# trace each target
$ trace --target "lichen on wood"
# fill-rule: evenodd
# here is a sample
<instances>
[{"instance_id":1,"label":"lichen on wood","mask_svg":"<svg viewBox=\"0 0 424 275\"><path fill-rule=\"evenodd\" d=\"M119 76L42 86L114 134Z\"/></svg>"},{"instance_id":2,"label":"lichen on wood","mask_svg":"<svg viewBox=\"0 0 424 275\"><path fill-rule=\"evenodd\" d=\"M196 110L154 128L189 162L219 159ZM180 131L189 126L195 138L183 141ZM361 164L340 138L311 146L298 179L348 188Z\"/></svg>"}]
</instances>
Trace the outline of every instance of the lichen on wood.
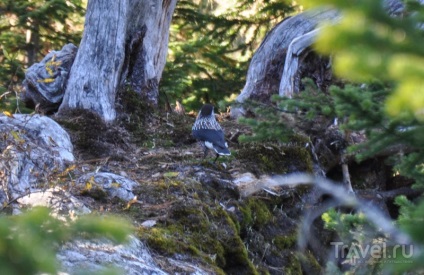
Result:
<instances>
[{"instance_id":1,"label":"lichen on wood","mask_svg":"<svg viewBox=\"0 0 424 275\"><path fill-rule=\"evenodd\" d=\"M65 92L65 89L69 74L77 52L77 47L72 44L67 44L59 51L52 51L48 54L38 63L36 63L29 67L25 74L25 79L22 84L23 86L23 91L21 96L27 107L34 108L39 112L42 113L50 114L56 111L61 103Z\"/></svg>"}]
</instances>

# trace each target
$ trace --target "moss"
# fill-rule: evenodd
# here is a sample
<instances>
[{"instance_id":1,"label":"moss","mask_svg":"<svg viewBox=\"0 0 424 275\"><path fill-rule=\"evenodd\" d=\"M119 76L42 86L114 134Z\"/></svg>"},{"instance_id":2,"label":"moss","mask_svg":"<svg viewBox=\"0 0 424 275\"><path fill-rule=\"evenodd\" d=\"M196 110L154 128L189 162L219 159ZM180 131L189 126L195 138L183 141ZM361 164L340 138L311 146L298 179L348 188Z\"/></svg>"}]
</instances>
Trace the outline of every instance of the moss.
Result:
<instances>
[{"instance_id":1,"label":"moss","mask_svg":"<svg viewBox=\"0 0 424 275\"><path fill-rule=\"evenodd\" d=\"M288 262L284 268L284 274L292 275L303 274L302 271L302 266L300 261L297 255L292 252L291 253L291 257L288 257L289 261ZM306 273L309 274L320 274L320 272L316 273Z\"/></svg>"},{"instance_id":2,"label":"moss","mask_svg":"<svg viewBox=\"0 0 424 275\"><path fill-rule=\"evenodd\" d=\"M197 208L180 204L173 207L173 209L170 218L177 220L179 224L180 223L187 227L187 230L191 230L199 232L203 232L208 230L208 221L205 213L204 213L202 208Z\"/></svg>"},{"instance_id":3,"label":"moss","mask_svg":"<svg viewBox=\"0 0 424 275\"><path fill-rule=\"evenodd\" d=\"M277 144L269 143L262 144L250 143L243 144L236 154L236 158L250 171L258 175L262 175L268 173L283 174L291 172L296 172L300 171L305 172L313 172L313 164L311 156L304 143L295 142L281 145Z\"/></svg>"},{"instance_id":4,"label":"moss","mask_svg":"<svg viewBox=\"0 0 424 275\"><path fill-rule=\"evenodd\" d=\"M305 147L306 144L311 142L310 138L307 136L299 133L295 133L290 136L290 141L288 142L292 145L303 147Z\"/></svg>"},{"instance_id":5,"label":"moss","mask_svg":"<svg viewBox=\"0 0 424 275\"><path fill-rule=\"evenodd\" d=\"M303 146L304 147L298 146L285 146L283 150L284 154L284 158L289 164L288 168L288 172L296 172L300 171L305 172L313 172L313 162L309 151Z\"/></svg>"},{"instance_id":6,"label":"moss","mask_svg":"<svg viewBox=\"0 0 424 275\"><path fill-rule=\"evenodd\" d=\"M217 274L232 274L238 272L245 274L257 274L256 269L248 258L248 254L243 242L239 237L237 227L228 213L219 206L212 208L202 203L190 201L191 202L177 202L170 210L166 223L157 224L155 228L145 229L140 229L140 237L145 240L149 247L161 254L171 255L178 254L187 254L202 260L203 262L217 267Z\"/></svg>"},{"instance_id":7,"label":"moss","mask_svg":"<svg viewBox=\"0 0 424 275\"><path fill-rule=\"evenodd\" d=\"M175 255L189 255L189 257L206 265L207 265L213 269L215 274L225 274L222 268L226 264L225 253L225 249L219 238L210 236L212 233L210 228L204 231L195 229L200 229L195 226L191 228L187 228L187 223L182 224L179 220L173 222L170 219L167 223L158 223L154 228L140 228L138 232L139 237L146 242L149 248L162 255L172 256ZM199 213L195 211L189 211L191 216ZM180 215L183 212L178 211Z\"/></svg>"},{"instance_id":8,"label":"moss","mask_svg":"<svg viewBox=\"0 0 424 275\"><path fill-rule=\"evenodd\" d=\"M139 231L139 235L142 239L146 240L147 245L152 249L162 254L167 255L172 255L177 252L181 251L182 248L180 244L179 246L171 233L168 229L160 228L153 228L147 229L141 228Z\"/></svg>"},{"instance_id":9,"label":"moss","mask_svg":"<svg viewBox=\"0 0 424 275\"><path fill-rule=\"evenodd\" d=\"M320 274L322 273L322 269L320 265L315 257L311 252L312 251L306 251L306 252L299 255L299 257L303 271L305 272L303 273L314 274Z\"/></svg>"},{"instance_id":10,"label":"moss","mask_svg":"<svg viewBox=\"0 0 424 275\"><path fill-rule=\"evenodd\" d=\"M229 233L220 243L223 245L225 254L226 264L223 268L227 274L258 274L257 270L253 264L250 260L245 246L243 241L240 237L238 233L237 225L233 221L226 211L221 208L218 208L215 214L225 218L228 227L227 229Z\"/></svg>"},{"instance_id":11,"label":"moss","mask_svg":"<svg viewBox=\"0 0 424 275\"><path fill-rule=\"evenodd\" d=\"M228 222L232 224L233 224L235 231L236 229L237 235L240 235L241 230L241 226L238 220L237 219L236 215L232 213L226 213L229 215L227 216L229 220Z\"/></svg>"},{"instance_id":12,"label":"moss","mask_svg":"<svg viewBox=\"0 0 424 275\"><path fill-rule=\"evenodd\" d=\"M247 166L248 169L257 174L260 174L273 172L278 173L282 173L286 172L286 171L282 162L283 158L283 152L277 147L273 145L261 145L254 143L244 144L239 150L236 157L238 159Z\"/></svg>"},{"instance_id":13,"label":"moss","mask_svg":"<svg viewBox=\"0 0 424 275\"><path fill-rule=\"evenodd\" d=\"M310 274L321 274L323 270L318 262L315 258L313 254L308 250L303 253L299 253L295 256L300 264L303 271L303 273Z\"/></svg>"},{"instance_id":14,"label":"moss","mask_svg":"<svg viewBox=\"0 0 424 275\"><path fill-rule=\"evenodd\" d=\"M295 247L295 246L297 242L297 234L296 232L288 235L280 235L275 237L274 242L274 243L278 249L287 249Z\"/></svg>"},{"instance_id":15,"label":"moss","mask_svg":"<svg viewBox=\"0 0 424 275\"><path fill-rule=\"evenodd\" d=\"M239 209L243 215L241 223L241 227L246 228L250 227L254 227L255 229L259 229L269 222L272 218L272 214L265 203L259 199L253 198L247 198L239 207Z\"/></svg>"}]
</instances>

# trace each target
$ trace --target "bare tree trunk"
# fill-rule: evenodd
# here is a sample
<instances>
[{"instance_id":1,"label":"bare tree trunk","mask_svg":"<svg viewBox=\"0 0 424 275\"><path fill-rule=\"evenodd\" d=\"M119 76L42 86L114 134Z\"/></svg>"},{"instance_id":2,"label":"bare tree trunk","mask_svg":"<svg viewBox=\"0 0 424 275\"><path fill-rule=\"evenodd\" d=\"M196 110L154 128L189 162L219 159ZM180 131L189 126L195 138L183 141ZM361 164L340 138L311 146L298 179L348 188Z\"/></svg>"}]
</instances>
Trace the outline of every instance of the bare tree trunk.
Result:
<instances>
[{"instance_id":1,"label":"bare tree trunk","mask_svg":"<svg viewBox=\"0 0 424 275\"><path fill-rule=\"evenodd\" d=\"M236 100L239 104L248 99L253 100L257 100L263 102L269 101L272 94L278 92L285 64L288 49L293 40L299 37L309 33L316 29L317 25L327 20L333 20L340 15L334 10L315 10L308 11L286 19L281 22L270 31L254 55L252 59L248 70L246 83L241 93ZM236 117L244 114L243 108L232 108L232 116Z\"/></svg>"},{"instance_id":2,"label":"bare tree trunk","mask_svg":"<svg viewBox=\"0 0 424 275\"><path fill-rule=\"evenodd\" d=\"M285 60L285 64L290 64L290 66L284 66L283 74L279 87L279 95L288 97L292 98L293 92L299 90L298 84L299 85L300 76L299 72L303 57L305 53L315 40L318 33L319 33L319 29L314 29L314 30L300 36L294 39L290 44L288 48Z\"/></svg>"},{"instance_id":3,"label":"bare tree trunk","mask_svg":"<svg viewBox=\"0 0 424 275\"><path fill-rule=\"evenodd\" d=\"M87 109L96 112L106 121L112 121L116 118L115 103L116 93L120 86L128 78L135 91L139 93L142 99L147 100L149 104L157 105L158 89L158 84L165 64L168 45L169 29L171 19L177 0L167 0L163 1L155 0L124 0L120 1L108 0L89 0L87 10L84 34L75 60L73 64L62 104L59 111L75 108Z\"/></svg>"},{"instance_id":4,"label":"bare tree trunk","mask_svg":"<svg viewBox=\"0 0 424 275\"><path fill-rule=\"evenodd\" d=\"M133 40L129 49L132 59L128 65L128 80L134 91L140 94L141 98L150 105L156 106L158 102L158 92L159 82L166 62L166 58L168 47L169 30L171 19L177 0L151 1L144 1L132 0L140 5L138 10L133 10L135 18L139 14L139 10L143 10L147 12L142 19L142 24L145 28L141 30L133 30L132 33L136 32L138 35Z\"/></svg>"},{"instance_id":5,"label":"bare tree trunk","mask_svg":"<svg viewBox=\"0 0 424 275\"><path fill-rule=\"evenodd\" d=\"M38 21L31 18L29 23L27 23L29 28L26 33L26 37L27 41L26 40L27 60L27 65L28 67L35 63L37 60L38 54L40 50L40 40L39 29L39 25Z\"/></svg>"},{"instance_id":6,"label":"bare tree trunk","mask_svg":"<svg viewBox=\"0 0 424 275\"><path fill-rule=\"evenodd\" d=\"M305 77L311 77L320 89L324 90L331 81L331 61L327 58L323 58L312 51L311 47L319 31L318 25L326 21L334 23L340 19L340 15L337 11L329 9L326 10L320 9L304 12L284 20L274 27L267 35L261 45L253 56L248 70L246 83L241 93L236 100L237 103L242 103L248 100L254 100L264 102L269 102L271 95L277 93L282 96L292 97L292 95L300 90L301 79ZM384 0L384 8L388 14L395 16L400 14L403 9L403 4L398 0ZM245 114L244 107L232 107L231 113L232 117L237 117Z\"/></svg>"}]
</instances>

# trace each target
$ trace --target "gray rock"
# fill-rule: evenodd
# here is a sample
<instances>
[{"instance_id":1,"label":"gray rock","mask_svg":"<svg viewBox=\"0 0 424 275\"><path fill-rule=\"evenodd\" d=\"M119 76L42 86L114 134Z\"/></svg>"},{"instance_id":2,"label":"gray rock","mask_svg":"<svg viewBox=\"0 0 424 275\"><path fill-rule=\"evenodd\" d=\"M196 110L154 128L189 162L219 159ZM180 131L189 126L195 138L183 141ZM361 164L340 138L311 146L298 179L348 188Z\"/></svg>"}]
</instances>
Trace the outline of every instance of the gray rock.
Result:
<instances>
[{"instance_id":1,"label":"gray rock","mask_svg":"<svg viewBox=\"0 0 424 275\"><path fill-rule=\"evenodd\" d=\"M128 201L132 200L135 196L132 191L134 187L138 185L138 183L127 178L116 174L104 172L97 173L89 173L82 176L76 181L77 187L84 188L87 182L91 182L97 186L94 186L103 190L111 197L117 197L123 200Z\"/></svg>"},{"instance_id":2,"label":"gray rock","mask_svg":"<svg viewBox=\"0 0 424 275\"><path fill-rule=\"evenodd\" d=\"M168 274L188 274L197 275L216 274L213 271L183 259L169 258L160 258L161 268L158 267L154 259L144 244L139 240L131 235L130 240L127 244L118 245L106 239L88 240L74 240L63 245L58 252L57 257L61 266L61 274L80 274L82 270L86 274L90 274L94 272L101 272L107 267L116 267L121 270L121 274L132 275L147 274L145 275Z\"/></svg>"},{"instance_id":3,"label":"gray rock","mask_svg":"<svg viewBox=\"0 0 424 275\"><path fill-rule=\"evenodd\" d=\"M77 52L77 47L72 44L67 44L59 51L52 51L48 54L38 63L33 64L26 72L25 79L22 84L23 88L22 99L28 107L37 107L36 110L44 113L51 113L57 110L63 98L68 77L71 68Z\"/></svg>"},{"instance_id":4,"label":"gray rock","mask_svg":"<svg viewBox=\"0 0 424 275\"><path fill-rule=\"evenodd\" d=\"M53 188L50 188L46 190L32 193L21 198L17 200L19 204L28 207L42 206L50 208L52 210L52 214L58 218L58 219L65 220L68 218L72 219L79 215L87 214L91 212L82 202L73 196L68 192L61 189L57 187Z\"/></svg>"},{"instance_id":5,"label":"gray rock","mask_svg":"<svg viewBox=\"0 0 424 275\"><path fill-rule=\"evenodd\" d=\"M68 133L50 118L38 115L25 115L17 114L12 117L4 116L0 116L0 149L2 156L0 160L0 204L8 203L26 194L43 189L47 184L51 182L50 176L54 173L59 173L65 169L67 165L74 161L73 148Z\"/></svg>"},{"instance_id":6,"label":"gray rock","mask_svg":"<svg viewBox=\"0 0 424 275\"><path fill-rule=\"evenodd\" d=\"M77 274L82 271L87 274L104 270L106 266L114 266L120 268L123 274L131 275L146 274L152 275L155 274L167 274L157 267L151 255L143 243L135 237L131 237L129 243L122 245L118 245L108 240L76 240L69 242L62 246L57 255L57 258L60 262L62 271L71 274Z\"/></svg>"}]
</instances>

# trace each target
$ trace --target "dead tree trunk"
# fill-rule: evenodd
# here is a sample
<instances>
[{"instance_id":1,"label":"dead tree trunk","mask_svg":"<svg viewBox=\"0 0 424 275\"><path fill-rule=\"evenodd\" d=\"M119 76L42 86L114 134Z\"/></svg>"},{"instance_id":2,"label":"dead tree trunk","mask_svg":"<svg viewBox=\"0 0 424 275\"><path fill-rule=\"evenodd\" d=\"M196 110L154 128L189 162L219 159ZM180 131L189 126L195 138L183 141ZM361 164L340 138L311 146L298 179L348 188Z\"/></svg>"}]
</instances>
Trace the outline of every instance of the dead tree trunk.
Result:
<instances>
[{"instance_id":1,"label":"dead tree trunk","mask_svg":"<svg viewBox=\"0 0 424 275\"><path fill-rule=\"evenodd\" d=\"M292 17L287 18L274 27L267 35L253 57L248 70L246 84L235 102L240 104L248 100L254 100L264 102L269 102L271 95L276 94L283 96L292 97L293 94L301 90L301 79L307 77L312 78L321 90L325 90L332 80L331 61L329 58L323 57L315 53L311 48L319 31L319 27L321 23L326 22L335 23L340 19L340 15L337 11L329 9L325 10L321 9L304 12ZM397 0L384 0L384 9L391 15L395 15L402 11L403 7L402 3ZM238 117L245 114L244 108L240 106L235 106L231 112L232 117Z\"/></svg>"},{"instance_id":2,"label":"dead tree trunk","mask_svg":"<svg viewBox=\"0 0 424 275\"><path fill-rule=\"evenodd\" d=\"M248 100L257 101L264 103L270 103L272 94L277 94L284 97L292 98L294 94L302 91L302 78L311 78L321 92L326 92L329 85L334 81L332 77L331 58L322 56L316 53L312 47L320 31L322 23L336 24L341 18L342 14L333 9L318 9L301 13L282 21L269 32L253 57L248 70L246 83L244 88L236 100L237 104L231 110L232 117L236 118L246 114L247 109L243 103ZM311 141L312 153L319 164L319 172L332 173L339 173L338 168L341 167L343 180L348 190L353 191L351 182L346 151L346 146L366 139L365 135L360 132L348 134L352 138L347 139L346 134L330 118L318 117L311 123L306 123L298 116L290 114L285 114L280 116L286 120L288 126L308 135ZM403 10L403 4L397 0L384 0L382 7L387 13L393 16L399 15ZM353 136L358 137L353 140Z\"/></svg>"},{"instance_id":3,"label":"dead tree trunk","mask_svg":"<svg viewBox=\"0 0 424 275\"><path fill-rule=\"evenodd\" d=\"M277 93L279 89L280 83L286 76L282 74L287 65L286 60L293 55L288 52L293 41L302 36L311 36L311 33L317 28L318 24L328 20L335 20L340 15L334 10L315 10L313 11L305 12L286 19L281 22L270 31L254 55L252 59L248 70L246 83L241 93L236 100L239 103L243 103L246 99L255 100L263 102L268 102L271 95ZM244 114L244 108L232 108L232 116L237 117ZM297 70L289 77L289 81L293 81ZM299 52L303 51L300 49L295 49Z\"/></svg>"},{"instance_id":4,"label":"dead tree trunk","mask_svg":"<svg viewBox=\"0 0 424 275\"><path fill-rule=\"evenodd\" d=\"M90 0L88 3L84 33L77 55L72 67L62 103L58 112L68 109L82 108L90 110L98 114L106 121L112 121L116 118L115 101L117 90L127 80L134 90L140 94L141 100L145 100L149 105L156 105L158 98L158 84L165 64L168 45L169 29L171 19L177 0L154 1L142 0L125 0L121 1L105 0Z\"/></svg>"}]
</instances>

